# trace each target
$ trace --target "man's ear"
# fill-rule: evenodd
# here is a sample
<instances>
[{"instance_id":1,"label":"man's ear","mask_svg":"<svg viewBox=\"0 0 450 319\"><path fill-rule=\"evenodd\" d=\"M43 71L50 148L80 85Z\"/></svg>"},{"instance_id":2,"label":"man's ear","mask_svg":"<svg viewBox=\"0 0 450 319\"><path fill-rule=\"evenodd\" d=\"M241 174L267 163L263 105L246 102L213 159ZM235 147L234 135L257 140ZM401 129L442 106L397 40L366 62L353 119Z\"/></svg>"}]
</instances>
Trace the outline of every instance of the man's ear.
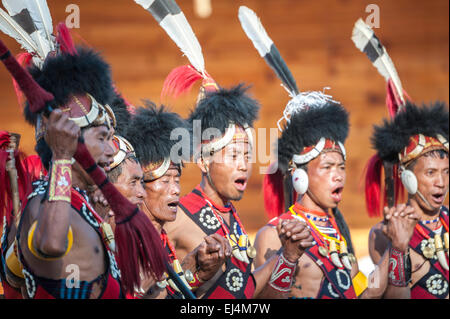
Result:
<instances>
[{"instance_id":1,"label":"man's ear","mask_svg":"<svg viewBox=\"0 0 450 319\"><path fill-rule=\"evenodd\" d=\"M202 173L206 174L208 172L209 166L208 168L209 163L206 161L201 157L201 156L197 158L196 162L197 166L201 169Z\"/></svg>"}]
</instances>

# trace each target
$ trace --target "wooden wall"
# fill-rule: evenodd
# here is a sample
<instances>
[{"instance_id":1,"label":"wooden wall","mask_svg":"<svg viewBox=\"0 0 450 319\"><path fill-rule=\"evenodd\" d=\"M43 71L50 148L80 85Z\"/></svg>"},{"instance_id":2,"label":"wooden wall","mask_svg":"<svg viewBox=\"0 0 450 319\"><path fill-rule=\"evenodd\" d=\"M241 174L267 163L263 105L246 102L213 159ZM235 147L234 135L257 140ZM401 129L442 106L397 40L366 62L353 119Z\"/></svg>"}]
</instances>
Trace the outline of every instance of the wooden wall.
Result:
<instances>
[{"instance_id":1,"label":"wooden wall","mask_svg":"<svg viewBox=\"0 0 450 319\"><path fill-rule=\"evenodd\" d=\"M362 191L358 188L365 163L372 154L368 141L374 124L388 114L385 107L385 82L362 53L357 50L350 39L354 22L360 17L367 18L366 6L372 2L380 7L380 28L375 30L396 65L404 87L414 101L449 100L449 2L445 0L413 1L407 0L386 1L336 0L212 0L213 12L209 18L203 19L196 16L193 10L193 0L178 0L202 45L208 72L224 87L243 82L253 85L251 92L262 104L260 117L256 124L257 129L275 127L288 100L288 96L273 73L259 56L240 27L237 17L238 6L244 4L256 11L290 68L301 90L320 90L327 85L331 87L329 93L351 112L351 129L347 144L348 157L347 182L341 207L352 229L368 227L376 222L366 216ZM77 43L85 42L99 50L112 66L114 79L118 87L130 102L138 105L142 98L148 98L158 103L164 78L172 68L187 63L187 60L149 14L131 0L48 0L55 24L66 19L66 6L71 3L79 5L81 12L81 26L74 33ZM9 76L2 67L0 73L0 128L23 134L22 146L29 153L33 151L33 129L23 121ZM261 186L262 176L256 163L247 193L238 205L244 223L250 231L263 226L267 220L264 213ZM183 193L190 191L199 181L199 170L190 164L184 171L182 181ZM162 101L185 117L195 102L195 93L177 101ZM2 33L0 37L16 53L20 52L18 45Z\"/></svg>"}]
</instances>

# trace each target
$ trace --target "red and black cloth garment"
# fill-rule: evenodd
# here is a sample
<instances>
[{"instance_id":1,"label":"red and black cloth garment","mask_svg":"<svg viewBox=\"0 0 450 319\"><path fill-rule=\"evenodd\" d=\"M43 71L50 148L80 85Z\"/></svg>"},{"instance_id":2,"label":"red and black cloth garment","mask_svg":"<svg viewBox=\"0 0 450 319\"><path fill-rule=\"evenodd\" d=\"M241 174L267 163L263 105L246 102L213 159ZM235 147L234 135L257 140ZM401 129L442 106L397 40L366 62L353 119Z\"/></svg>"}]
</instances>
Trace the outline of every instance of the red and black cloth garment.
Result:
<instances>
[{"instance_id":1,"label":"red and black cloth garment","mask_svg":"<svg viewBox=\"0 0 450 319\"><path fill-rule=\"evenodd\" d=\"M221 212L230 214L230 225L225 222L221 223L226 227L229 233L238 235L239 223L236 219L233 213L234 208L232 205L225 207L218 206L212 201L201 191L200 186L197 186L192 192L181 198L179 206L186 215L197 225L198 225L207 236L212 235L217 233L225 238L226 234L222 228L220 221L216 218L207 201L211 203L214 209ZM248 299L252 298L255 290L256 284L255 280L251 271L252 263L252 258L249 264L240 261L233 256L226 261L226 270L206 293L203 298L208 299Z\"/></svg>"},{"instance_id":2,"label":"red and black cloth garment","mask_svg":"<svg viewBox=\"0 0 450 319\"><path fill-rule=\"evenodd\" d=\"M440 264L435 254L431 259L427 259L430 263L430 271L411 286L411 299L445 299L449 294L449 271L444 269ZM418 225L424 231L418 231L417 226L409 243L410 248L423 257L423 249L430 245L428 238L434 238L435 232L427 227L426 225ZM442 224L442 230L440 235L442 238L446 230L448 233L449 215L449 209L443 206L440 212L440 219ZM448 252L446 253L447 265L449 262Z\"/></svg>"}]
</instances>

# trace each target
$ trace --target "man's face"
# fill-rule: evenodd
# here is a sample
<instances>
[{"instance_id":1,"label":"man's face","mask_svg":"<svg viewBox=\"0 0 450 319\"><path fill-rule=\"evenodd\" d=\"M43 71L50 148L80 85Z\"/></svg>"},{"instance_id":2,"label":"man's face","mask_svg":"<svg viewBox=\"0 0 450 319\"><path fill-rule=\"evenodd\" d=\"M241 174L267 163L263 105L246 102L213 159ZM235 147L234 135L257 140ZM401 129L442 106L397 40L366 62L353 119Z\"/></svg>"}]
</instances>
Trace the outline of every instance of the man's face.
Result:
<instances>
[{"instance_id":1,"label":"man's face","mask_svg":"<svg viewBox=\"0 0 450 319\"><path fill-rule=\"evenodd\" d=\"M344 188L346 176L345 167L345 162L342 155L337 152L326 152L321 154L315 159L308 163L308 168L307 172L309 180L309 185L308 192L312 193L312 199L315 201L317 205L323 208L335 208L342 199L342 193Z\"/></svg>"},{"instance_id":2,"label":"man's face","mask_svg":"<svg viewBox=\"0 0 450 319\"><path fill-rule=\"evenodd\" d=\"M139 205L143 204L146 194L143 184L143 172L140 164L130 159L126 159L121 165L121 173L114 184L121 194L125 196L131 203Z\"/></svg>"},{"instance_id":3,"label":"man's face","mask_svg":"<svg viewBox=\"0 0 450 319\"><path fill-rule=\"evenodd\" d=\"M449 188L449 161L448 157L441 158L438 156L430 155L432 156L422 156L417 159L413 171L417 178L419 191L425 198L431 206L431 207L425 204L420 197L416 195L415 197L421 207L424 207L427 211L431 208L435 210L439 209L444 204Z\"/></svg>"},{"instance_id":4,"label":"man's face","mask_svg":"<svg viewBox=\"0 0 450 319\"><path fill-rule=\"evenodd\" d=\"M247 142L239 142L235 143L231 143L208 159L206 164L208 167L210 177L219 196L227 200L233 200L237 201L241 199L247 186L247 182L251 174L252 163L251 165L251 148Z\"/></svg>"},{"instance_id":5,"label":"man's face","mask_svg":"<svg viewBox=\"0 0 450 319\"><path fill-rule=\"evenodd\" d=\"M180 196L180 171L172 165L165 174L165 175L151 182L145 182L144 186L146 194L146 198L144 201L145 205L152 215L152 219L160 223L170 222L175 220Z\"/></svg>"},{"instance_id":6,"label":"man's face","mask_svg":"<svg viewBox=\"0 0 450 319\"><path fill-rule=\"evenodd\" d=\"M88 149L95 162L106 171L108 171L110 165L113 161L114 152L114 148L111 143L114 132L114 129L109 129L103 125L89 128L85 130L83 135L87 149Z\"/></svg>"}]
</instances>

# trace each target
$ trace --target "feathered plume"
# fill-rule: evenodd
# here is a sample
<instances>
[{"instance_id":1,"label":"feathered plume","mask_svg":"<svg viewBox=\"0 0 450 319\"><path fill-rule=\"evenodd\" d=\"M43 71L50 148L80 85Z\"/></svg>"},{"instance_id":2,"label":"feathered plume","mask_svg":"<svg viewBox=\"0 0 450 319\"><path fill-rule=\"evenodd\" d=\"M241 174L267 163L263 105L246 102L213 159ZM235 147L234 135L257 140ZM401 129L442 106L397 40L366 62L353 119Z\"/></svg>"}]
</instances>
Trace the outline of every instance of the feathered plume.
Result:
<instances>
[{"instance_id":1,"label":"feathered plume","mask_svg":"<svg viewBox=\"0 0 450 319\"><path fill-rule=\"evenodd\" d=\"M178 67L171 71L164 82L161 97L168 95L176 97L183 93L188 92L197 81L203 80L202 87L207 91L215 91L218 87L216 83L206 71L201 46L190 25L180 8L174 0L135 0L135 2L151 13L156 20L180 49L187 58L191 64Z\"/></svg>"},{"instance_id":2,"label":"feathered plume","mask_svg":"<svg viewBox=\"0 0 450 319\"><path fill-rule=\"evenodd\" d=\"M40 58L44 59L44 57L39 50L36 44L29 34L13 19L9 15L9 14L0 8L0 30L7 35L13 38L20 44L22 48L29 52L38 54Z\"/></svg>"},{"instance_id":3,"label":"feathered plume","mask_svg":"<svg viewBox=\"0 0 450 319\"><path fill-rule=\"evenodd\" d=\"M361 51L366 54L378 71L385 79L387 83L387 91L386 102L389 114L391 118L395 118L399 111L404 109L409 99L408 95L403 90L400 79L394 65L385 48L376 36L374 32L362 19L358 19L354 27L352 34L352 39L356 47ZM397 165L393 165L376 154L368 161L365 171L365 191L366 207L370 217L378 217L382 215L382 207L385 205L391 206L395 205L398 199L402 197L403 191L403 187L399 179ZM384 170L385 180L383 186L381 177Z\"/></svg>"},{"instance_id":4,"label":"feathered plume","mask_svg":"<svg viewBox=\"0 0 450 319\"><path fill-rule=\"evenodd\" d=\"M388 93L387 102L390 115L392 117L406 104L404 93L400 79L394 65L385 48L376 36L374 32L362 19L359 19L355 24L352 34L352 39L356 47L361 51L366 54L372 63L383 77L384 77L388 84Z\"/></svg>"},{"instance_id":5,"label":"feathered plume","mask_svg":"<svg viewBox=\"0 0 450 319\"><path fill-rule=\"evenodd\" d=\"M9 14L31 37L38 48L39 55L45 58L50 51L54 50L54 45L52 37L53 30L52 19L46 0L2 0L2 2Z\"/></svg>"},{"instance_id":6,"label":"feathered plume","mask_svg":"<svg viewBox=\"0 0 450 319\"><path fill-rule=\"evenodd\" d=\"M47 4L46 0L1 0L9 13L30 35L35 41L35 42L41 46L42 52L46 55L49 51L54 49L54 46L52 38L53 28L51 15Z\"/></svg>"},{"instance_id":7,"label":"feathered plume","mask_svg":"<svg viewBox=\"0 0 450 319\"><path fill-rule=\"evenodd\" d=\"M152 14L152 15L189 60L194 68L201 73L204 73L205 69L204 61L201 47L189 23L180 8L174 0L136 0L134 1Z\"/></svg>"},{"instance_id":8,"label":"feathered plume","mask_svg":"<svg viewBox=\"0 0 450 319\"><path fill-rule=\"evenodd\" d=\"M256 14L250 9L244 6L240 6L238 16L242 26L246 34L250 39L261 56L265 59L268 64L275 72L291 95L293 97L299 94L296 82L285 62L282 58L278 50L264 28Z\"/></svg>"}]
</instances>

